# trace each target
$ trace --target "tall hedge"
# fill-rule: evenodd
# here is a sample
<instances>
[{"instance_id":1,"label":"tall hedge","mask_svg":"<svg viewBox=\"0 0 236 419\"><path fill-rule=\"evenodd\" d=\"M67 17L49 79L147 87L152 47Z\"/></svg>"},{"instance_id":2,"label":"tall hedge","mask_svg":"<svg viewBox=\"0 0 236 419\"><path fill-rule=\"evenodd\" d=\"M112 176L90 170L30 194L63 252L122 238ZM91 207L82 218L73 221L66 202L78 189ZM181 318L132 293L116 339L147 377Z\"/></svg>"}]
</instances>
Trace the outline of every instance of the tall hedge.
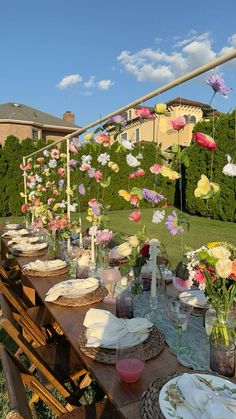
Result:
<instances>
[{"instance_id":1,"label":"tall hedge","mask_svg":"<svg viewBox=\"0 0 236 419\"><path fill-rule=\"evenodd\" d=\"M229 115L221 115L215 120L214 133L214 138L217 146L214 154L193 142L189 148L188 153L190 160L190 165L185 174L186 178L185 203L186 210L190 213L210 217L216 219L232 221L236 221L236 184L235 177L226 176L222 172L223 167L227 164L227 155L230 155L236 162L235 116L235 112ZM210 180L211 176L211 171L212 157L213 161L212 181L218 183L221 189L219 197L215 199L202 200L194 197L194 191L197 186L197 182L200 180L201 174L205 174ZM209 122L202 122L197 124L194 129L195 132L201 132L213 136L213 120Z\"/></svg>"}]
</instances>

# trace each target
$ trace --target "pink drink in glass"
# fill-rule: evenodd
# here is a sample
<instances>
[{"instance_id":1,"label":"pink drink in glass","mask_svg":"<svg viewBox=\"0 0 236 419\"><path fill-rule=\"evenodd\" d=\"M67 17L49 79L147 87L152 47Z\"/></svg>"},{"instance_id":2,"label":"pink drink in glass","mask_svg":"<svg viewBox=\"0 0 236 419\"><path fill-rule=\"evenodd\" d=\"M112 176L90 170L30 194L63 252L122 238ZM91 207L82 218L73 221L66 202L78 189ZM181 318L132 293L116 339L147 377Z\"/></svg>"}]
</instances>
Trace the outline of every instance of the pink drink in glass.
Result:
<instances>
[{"instance_id":1,"label":"pink drink in glass","mask_svg":"<svg viewBox=\"0 0 236 419\"><path fill-rule=\"evenodd\" d=\"M123 359L117 360L116 364L116 368L122 380L127 383L133 383L137 381L142 374L144 369L144 361L140 360L141 359L130 358L127 358Z\"/></svg>"}]
</instances>

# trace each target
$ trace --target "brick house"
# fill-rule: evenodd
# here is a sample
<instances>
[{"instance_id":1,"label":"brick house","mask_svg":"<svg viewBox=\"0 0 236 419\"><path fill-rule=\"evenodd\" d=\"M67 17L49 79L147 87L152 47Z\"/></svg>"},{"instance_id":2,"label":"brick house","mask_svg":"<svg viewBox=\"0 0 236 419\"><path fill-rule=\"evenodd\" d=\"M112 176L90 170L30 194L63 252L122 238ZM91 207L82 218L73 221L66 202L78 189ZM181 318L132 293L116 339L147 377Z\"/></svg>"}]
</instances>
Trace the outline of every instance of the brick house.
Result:
<instances>
[{"instance_id":1,"label":"brick house","mask_svg":"<svg viewBox=\"0 0 236 419\"><path fill-rule=\"evenodd\" d=\"M27 138L32 138L33 141L37 141L41 139L47 142L47 140L57 140L79 129L78 125L74 124L74 114L69 111L65 112L62 119L41 111L19 103L7 103L3 104L0 104L0 144L3 144L9 135L14 135L21 140Z\"/></svg>"}]
</instances>

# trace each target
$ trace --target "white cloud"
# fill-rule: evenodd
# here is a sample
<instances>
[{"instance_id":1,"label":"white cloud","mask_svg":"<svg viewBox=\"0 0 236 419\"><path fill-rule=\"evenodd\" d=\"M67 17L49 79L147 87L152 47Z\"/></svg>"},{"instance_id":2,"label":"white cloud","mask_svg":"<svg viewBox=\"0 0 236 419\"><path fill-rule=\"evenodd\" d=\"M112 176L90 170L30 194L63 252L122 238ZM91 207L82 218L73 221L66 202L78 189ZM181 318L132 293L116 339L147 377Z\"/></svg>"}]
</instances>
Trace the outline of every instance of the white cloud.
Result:
<instances>
[{"instance_id":1,"label":"white cloud","mask_svg":"<svg viewBox=\"0 0 236 419\"><path fill-rule=\"evenodd\" d=\"M114 86L114 82L113 82L110 80L101 80L96 83L96 84L98 88L98 89L103 90L108 90L113 84Z\"/></svg>"},{"instance_id":2,"label":"white cloud","mask_svg":"<svg viewBox=\"0 0 236 419\"><path fill-rule=\"evenodd\" d=\"M89 80L84 82L84 86L87 88L90 88L95 86L95 81L96 77L94 76L90 76Z\"/></svg>"},{"instance_id":3,"label":"white cloud","mask_svg":"<svg viewBox=\"0 0 236 419\"><path fill-rule=\"evenodd\" d=\"M225 47L218 52L213 49L212 41L210 33L206 32L199 34L194 30L191 30L185 39L177 37L175 39L174 51L170 52L166 52L158 48L146 48L133 53L124 49L117 58L117 60L121 66L121 71L123 70L133 76L137 81L142 82L146 81L158 83L164 83L174 79L198 67L203 65L216 58L216 57L231 51L236 47L236 33L231 35L228 39ZM231 65L235 65L236 60L231 61Z\"/></svg>"},{"instance_id":4,"label":"white cloud","mask_svg":"<svg viewBox=\"0 0 236 419\"><path fill-rule=\"evenodd\" d=\"M78 74L74 74L66 76L57 84L57 87L61 89L65 89L74 85L82 81L82 77Z\"/></svg>"}]
</instances>

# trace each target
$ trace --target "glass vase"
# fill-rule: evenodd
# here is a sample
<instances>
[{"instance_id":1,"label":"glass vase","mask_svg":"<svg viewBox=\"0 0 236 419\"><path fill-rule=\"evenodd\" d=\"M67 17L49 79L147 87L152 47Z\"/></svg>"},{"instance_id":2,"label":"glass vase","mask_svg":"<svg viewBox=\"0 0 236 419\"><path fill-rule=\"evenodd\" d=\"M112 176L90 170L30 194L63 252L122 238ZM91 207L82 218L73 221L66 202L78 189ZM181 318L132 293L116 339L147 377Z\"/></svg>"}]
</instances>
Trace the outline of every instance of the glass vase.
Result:
<instances>
[{"instance_id":1,"label":"glass vase","mask_svg":"<svg viewBox=\"0 0 236 419\"><path fill-rule=\"evenodd\" d=\"M60 241L58 237L56 236L52 236L52 235L48 237L48 255L49 259L59 258L61 253Z\"/></svg>"},{"instance_id":2,"label":"glass vase","mask_svg":"<svg viewBox=\"0 0 236 419\"><path fill-rule=\"evenodd\" d=\"M236 313L230 309L225 310L221 308L211 308L205 313L205 327L211 329L206 331L209 336L210 334L210 340L221 343L223 345L227 346L232 342L236 343Z\"/></svg>"}]
</instances>

